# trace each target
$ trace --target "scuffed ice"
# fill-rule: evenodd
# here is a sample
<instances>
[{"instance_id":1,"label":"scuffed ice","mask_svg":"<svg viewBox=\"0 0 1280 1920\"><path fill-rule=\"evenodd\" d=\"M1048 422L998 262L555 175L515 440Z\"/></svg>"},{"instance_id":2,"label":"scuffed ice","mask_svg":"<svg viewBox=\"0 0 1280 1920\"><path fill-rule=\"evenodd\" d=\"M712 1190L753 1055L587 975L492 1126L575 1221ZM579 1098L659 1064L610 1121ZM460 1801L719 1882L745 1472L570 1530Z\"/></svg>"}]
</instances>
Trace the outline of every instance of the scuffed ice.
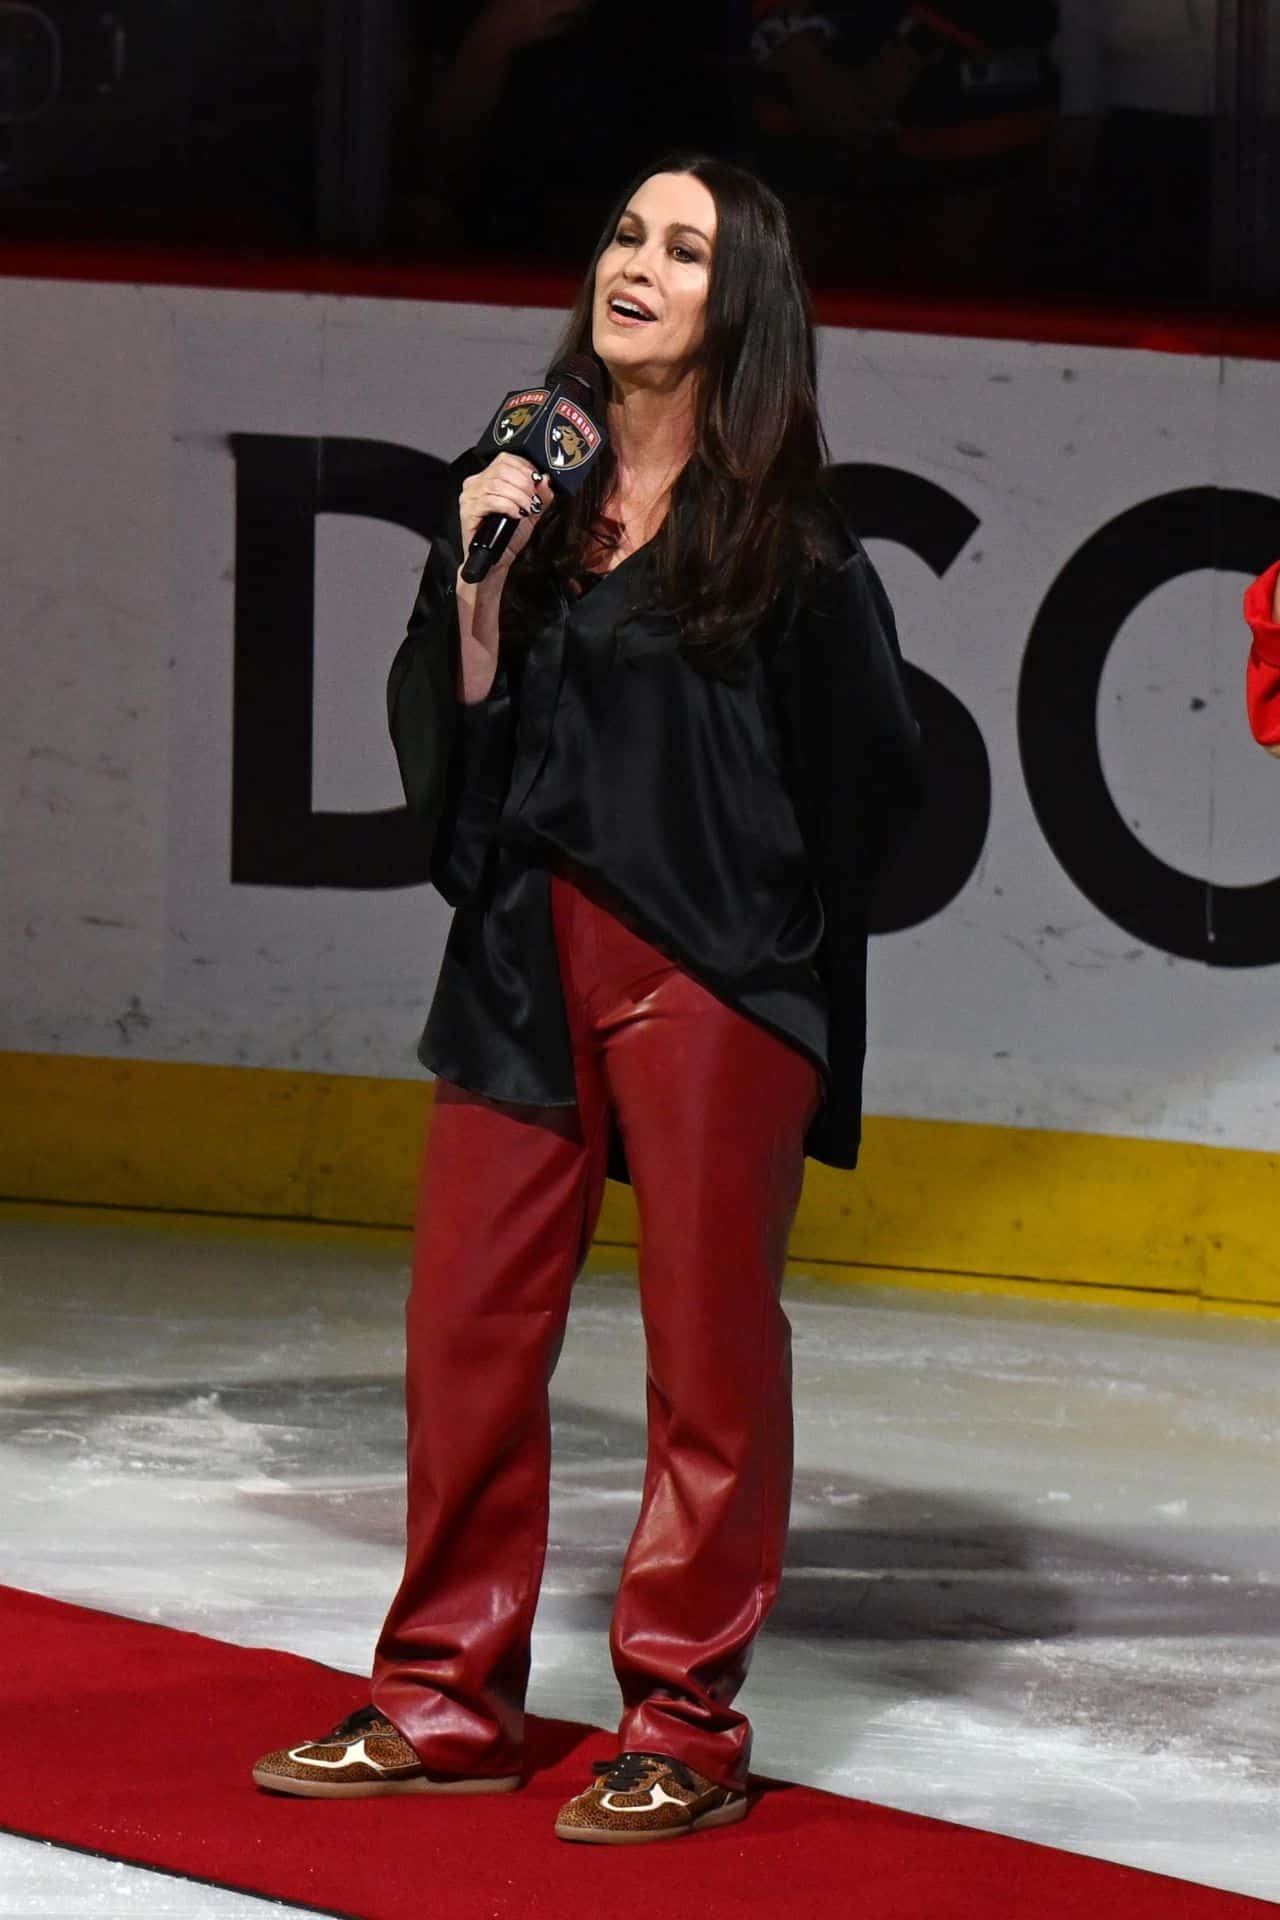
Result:
<instances>
[{"instance_id":1,"label":"scuffed ice","mask_svg":"<svg viewBox=\"0 0 1280 1920\"><path fill-rule=\"evenodd\" d=\"M1280 1896L1280 1544L1276 1538L1278 1325L1076 1306L837 1287L804 1277L788 1283L796 1366L797 1476L787 1583L759 1647L743 1702L755 1722L757 1771L1277 1900ZM4 1506L0 1578L39 1591L367 1672L372 1642L399 1575L403 1524L402 1310L408 1270L402 1237L348 1241L52 1226L12 1219L0 1226L0 1482ZM637 1508L643 1461L643 1341L634 1281L613 1275L581 1281L556 1382L552 1534L536 1638L531 1708L612 1725L618 1708L605 1642L612 1591ZM89 1912L236 1920L263 1903L15 1840L0 1840L0 1917ZM263 1726L262 1747L299 1730Z\"/></svg>"},{"instance_id":2,"label":"scuffed ice","mask_svg":"<svg viewBox=\"0 0 1280 1920\"><path fill-rule=\"evenodd\" d=\"M263 1920L264 1914L301 1915L303 1910L110 1861L0 1834L0 1914L11 1920L81 1920L90 1915L93 1920L141 1920Z\"/></svg>"}]
</instances>

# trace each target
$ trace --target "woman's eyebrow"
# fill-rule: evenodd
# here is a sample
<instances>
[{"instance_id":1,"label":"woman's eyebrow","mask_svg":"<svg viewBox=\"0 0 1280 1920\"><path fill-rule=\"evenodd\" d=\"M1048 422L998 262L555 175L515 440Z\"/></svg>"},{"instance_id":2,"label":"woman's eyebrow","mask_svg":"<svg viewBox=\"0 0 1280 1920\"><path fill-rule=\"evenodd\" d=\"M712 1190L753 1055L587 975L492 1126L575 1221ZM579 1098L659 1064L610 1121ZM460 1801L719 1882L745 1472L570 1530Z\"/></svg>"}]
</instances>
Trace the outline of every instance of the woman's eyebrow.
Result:
<instances>
[{"instance_id":1,"label":"woman's eyebrow","mask_svg":"<svg viewBox=\"0 0 1280 1920\"><path fill-rule=\"evenodd\" d=\"M709 246L712 244L709 236L692 224L675 222L669 224L667 231L669 236L676 233L688 233L696 236ZM646 223L639 214L628 208L619 216L619 220L630 219L643 230L646 230Z\"/></svg>"}]
</instances>

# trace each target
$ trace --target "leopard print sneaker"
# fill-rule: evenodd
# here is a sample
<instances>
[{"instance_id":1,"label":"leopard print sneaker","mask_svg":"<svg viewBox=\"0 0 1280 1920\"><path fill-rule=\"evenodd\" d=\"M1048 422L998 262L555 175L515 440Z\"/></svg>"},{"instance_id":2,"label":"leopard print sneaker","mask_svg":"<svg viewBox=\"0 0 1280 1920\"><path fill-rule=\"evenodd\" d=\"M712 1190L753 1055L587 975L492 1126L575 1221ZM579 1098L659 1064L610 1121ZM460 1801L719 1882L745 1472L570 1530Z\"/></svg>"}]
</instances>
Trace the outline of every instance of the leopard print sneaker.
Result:
<instances>
[{"instance_id":1,"label":"leopard print sneaker","mask_svg":"<svg viewBox=\"0 0 1280 1920\"><path fill-rule=\"evenodd\" d=\"M601 1778L562 1808L555 1824L555 1834L563 1840L607 1844L627 1844L685 1836L703 1828L728 1825L744 1819L748 1811L748 1795L718 1785L669 1755L628 1751L613 1761L594 1763L593 1770Z\"/></svg>"},{"instance_id":2,"label":"leopard print sneaker","mask_svg":"<svg viewBox=\"0 0 1280 1920\"><path fill-rule=\"evenodd\" d=\"M266 1754L253 1768L252 1775L256 1785L276 1792L305 1797L367 1797L414 1793L497 1793L515 1790L521 1784L519 1776L473 1777L429 1772L414 1749L375 1707L368 1705L343 1718L324 1738Z\"/></svg>"}]
</instances>

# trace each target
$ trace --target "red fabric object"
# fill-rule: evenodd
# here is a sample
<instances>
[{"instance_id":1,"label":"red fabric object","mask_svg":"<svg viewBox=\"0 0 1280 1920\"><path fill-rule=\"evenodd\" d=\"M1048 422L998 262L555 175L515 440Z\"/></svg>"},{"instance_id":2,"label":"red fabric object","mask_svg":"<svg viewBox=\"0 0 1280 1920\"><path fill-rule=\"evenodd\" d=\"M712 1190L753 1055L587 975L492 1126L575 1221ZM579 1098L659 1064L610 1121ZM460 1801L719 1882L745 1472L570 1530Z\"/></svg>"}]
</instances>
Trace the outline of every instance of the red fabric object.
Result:
<instances>
[{"instance_id":1,"label":"red fabric object","mask_svg":"<svg viewBox=\"0 0 1280 1920\"><path fill-rule=\"evenodd\" d=\"M1249 587L1244 597L1244 615L1253 635L1246 676L1246 695L1249 723L1256 739L1265 746L1280 746L1280 622L1275 617L1277 583L1280 579L1280 561L1277 561Z\"/></svg>"},{"instance_id":2,"label":"red fabric object","mask_svg":"<svg viewBox=\"0 0 1280 1920\"><path fill-rule=\"evenodd\" d=\"M4 1721L10 1732L8 1763L0 1773L0 1829L355 1920L573 1920L661 1911L664 1920L790 1920L803 1914L858 1915L858 1920L1247 1920L1276 1920L1273 1904L807 1788L757 1781L761 1794L745 1824L661 1845L680 1851L569 1846L551 1833L558 1806L590 1782L590 1759L611 1754L612 1737L569 1722L529 1720L528 1750L535 1772L520 1793L498 1796L309 1802L255 1788L248 1769L263 1751L323 1731L367 1697L367 1682L286 1653L237 1646L0 1586Z\"/></svg>"},{"instance_id":3,"label":"red fabric object","mask_svg":"<svg viewBox=\"0 0 1280 1920\"><path fill-rule=\"evenodd\" d=\"M970 52L981 53L986 50L981 40L929 5L917 4L911 7L912 16L919 22L930 27L941 36L950 40Z\"/></svg>"},{"instance_id":4,"label":"red fabric object","mask_svg":"<svg viewBox=\"0 0 1280 1920\"><path fill-rule=\"evenodd\" d=\"M822 1096L819 1068L795 1047L718 998L618 917L588 874L550 873L552 916L579 1097L574 1108L511 1106L438 1078L424 1158L407 1315L408 1532L405 1573L376 1646L371 1698L434 1771L489 1776L519 1772L530 1638L546 1552L551 1436L547 1384L560 1348L574 1284L597 1226L606 1179L610 1105L618 1112L642 1217L639 1287L646 1331L648 1452L642 1502L614 1605L610 1647L624 1705L618 1747L669 1754L734 1790L747 1784L752 1729L733 1702L747 1673L753 1642L778 1592L788 1527L792 1469L790 1327L779 1303L787 1243L802 1189L805 1134Z\"/></svg>"}]
</instances>

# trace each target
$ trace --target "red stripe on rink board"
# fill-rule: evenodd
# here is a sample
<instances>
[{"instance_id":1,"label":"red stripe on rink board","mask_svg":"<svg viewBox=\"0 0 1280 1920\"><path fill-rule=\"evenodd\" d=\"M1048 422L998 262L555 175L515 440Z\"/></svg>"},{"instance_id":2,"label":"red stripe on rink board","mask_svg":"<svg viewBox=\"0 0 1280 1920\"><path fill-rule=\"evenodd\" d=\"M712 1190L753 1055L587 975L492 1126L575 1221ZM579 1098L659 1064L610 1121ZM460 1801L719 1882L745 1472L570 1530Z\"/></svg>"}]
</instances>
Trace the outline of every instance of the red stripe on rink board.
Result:
<instances>
[{"instance_id":1,"label":"red stripe on rink board","mask_svg":"<svg viewBox=\"0 0 1280 1920\"><path fill-rule=\"evenodd\" d=\"M577 294L578 278L559 271L505 268L472 263L416 263L400 259L362 262L318 255L244 256L192 250L30 242L7 245L0 255L0 277L326 294L371 298L470 303L517 308L568 308ZM815 310L820 325L855 329L1147 350L1181 354L1280 360L1280 320L1246 314L1210 315L1192 308L1156 304L1126 305L1098 302L1004 301L853 290L816 293Z\"/></svg>"},{"instance_id":2,"label":"red stripe on rink board","mask_svg":"<svg viewBox=\"0 0 1280 1920\"><path fill-rule=\"evenodd\" d=\"M0 1771L0 1829L180 1876L359 1920L581 1920L652 1913L664 1920L795 1920L815 1915L875 1920L1192 1920L1276 1920L1272 1903L803 1787L765 1781L746 1823L654 1846L603 1849L558 1841L551 1830L557 1808L591 1781L589 1761L616 1751L612 1736L574 1723L530 1719L528 1784L511 1795L350 1801L300 1800L258 1790L249 1778L252 1762L266 1751L319 1736L366 1698L366 1681L284 1652L240 1646L0 1586L0 1715L6 1730L6 1765Z\"/></svg>"}]
</instances>

